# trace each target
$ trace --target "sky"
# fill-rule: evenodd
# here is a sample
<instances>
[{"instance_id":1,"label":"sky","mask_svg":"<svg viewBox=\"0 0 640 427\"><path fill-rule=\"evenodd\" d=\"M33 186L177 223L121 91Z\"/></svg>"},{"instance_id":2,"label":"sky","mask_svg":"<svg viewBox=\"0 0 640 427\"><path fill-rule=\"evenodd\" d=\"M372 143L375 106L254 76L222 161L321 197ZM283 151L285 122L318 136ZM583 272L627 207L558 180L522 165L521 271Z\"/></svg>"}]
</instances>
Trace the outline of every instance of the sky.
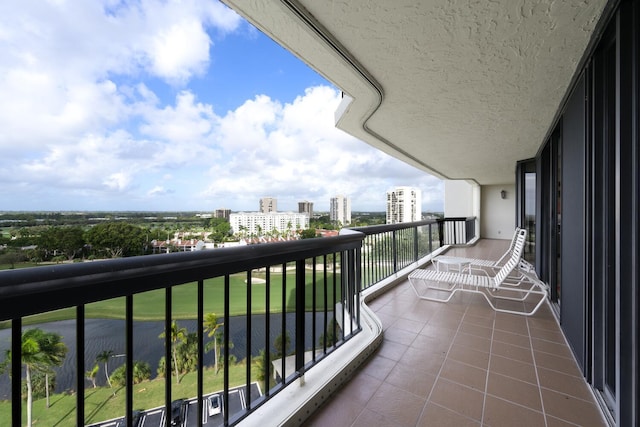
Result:
<instances>
[{"instance_id":1,"label":"sky","mask_svg":"<svg viewBox=\"0 0 640 427\"><path fill-rule=\"evenodd\" d=\"M353 211L385 211L386 192L397 186L414 186L422 190L423 211L443 211L443 182L377 150L334 127L334 113L342 97L339 89L218 1L90 0L25 0L0 2L0 211L212 211L220 207L238 211L257 211L260 197L276 197L279 211L296 210L298 201L314 202L314 211L328 211L330 198L340 194L350 197Z\"/></svg>"}]
</instances>

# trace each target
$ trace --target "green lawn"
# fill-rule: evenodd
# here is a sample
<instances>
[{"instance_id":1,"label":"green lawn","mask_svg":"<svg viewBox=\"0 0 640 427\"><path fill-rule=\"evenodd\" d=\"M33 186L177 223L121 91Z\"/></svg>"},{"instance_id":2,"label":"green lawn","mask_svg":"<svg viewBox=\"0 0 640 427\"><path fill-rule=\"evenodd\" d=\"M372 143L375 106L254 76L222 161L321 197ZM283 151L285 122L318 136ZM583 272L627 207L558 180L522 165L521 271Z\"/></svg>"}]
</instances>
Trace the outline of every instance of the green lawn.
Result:
<instances>
[{"instance_id":1,"label":"green lawn","mask_svg":"<svg viewBox=\"0 0 640 427\"><path fill-rule=\"evenodd\" d=\"M34 426L75 426L75 393L62 393L51 396L51 406L47 409L45 399L35 400L33 408ZM113 397L113 390L105 387L85 390L85 415L87 424L123 416L125 410L124 393L121 389ZM157 290L134 295L134 316L136 320L164 320L165 290ZM172 310L174 319L196 319L197 283L189 283L172 288ZM283 274L271 273L270 310L277 313L283 310L282 297L285 292L285 310L292 311L295 307L295 273L286 273L286 290L282 285ZM134 385L134 408L147 409L163 405L165 381L161 378ZM204 284L204 313L213 312L221 318L224 312L224 278L207 279ZM89 304L84 309L87 318L101 318L124 319L125 309L125 298L118 298ZM247 289L246 273L230 276L230 312L232 316L246 314ZM23 324L28 325L75 318L75 307L23 318ZM191 397L196 395L196 373L191 373L184 376L180 384L176 384L172 378L172 398ZM266 284L256 279L251 286L251 313L264 313L267 293ZM205 372L205 392L211 392L223 389L223 373L216 375L208 368ZM245 384L245 363L230 366L230 386ZM11 425L11 401L0 401L0 426ZM323 272L317 272L316 306L318 310L324 308ZM308 271L305 288L306 310L313 307L312 274ZM328 285L328 303L333 304L333 273L328 273L326 278ZM264 279L265 273L255 273L252 278ZM10 327L10 322L0 322L0 328ZM26 420L26 407L23 403L23 420Z\"/></svg>"},{"instance_id":2,"label":"green lawn","mask_svg":"<svg viewBox=\"0 0 640 427\"><path fill-rule=\"evenodd\" d=\"M105 420L122 417L125 411L125 393L123 388L98 387L85 389L85 425ZM76 399L75 394L55 394L50 397L51 406L46 409L46 399L35 400L33 406L33 426L48 427L74 426L76 414ZM164 396L165 382L164 378L160 378L134 385L133 395L134 409L148 409L164 405ZM175 383L175 377L171 377L172 385L172 399L196 397L197 376L195 372L183 376L179 385ZM215 375L213 368L204 370L204 387L205 393L223 390L223 371ZM231 387L245 384L246 364L240 363L229 367L229 383ZM11 401L0 401L0 426L7 426L11 424ZM26 421L26 399L22 406L23 410L22 421ZM116 396L112 394L116 389Z\"/></svg>"},{"instance_id":3,"label":"green lawn","mask_svg":"<svg viewBox=\"0 0 640 427\"><path fill-rule=\"evenodd\" d=\"M87 424L123 416L125 409L125 393L121 388L113 396L113 389L99 387L85 389L85 420ZM47 409L45 399L35 400L33 407L33 426L75 426L76 408L75 394L70 392L51 395L51 406ZM283 273L270 273L271 282L269 299L271 312L291 311L295 310L295 273L286 273L286 290L282 287ZM134 295L134 319L139 320L164 320L165 290L161 289ZM186 283L172 288L172 318L177 319L196 319L197 283ZM158 378L134 386L134 408L147 409L164 405L164 378ZM86 304L85 313L87 318L125 319L125 297ZM215 312L221 319L224 313L224 278L213 278L204 281L204 313ZM246 273L230 275L230 316L247 314L247 292ZM267 285L260 280L265 278L265 273L256 272L252 276L251 293L251 313L258 314L266 312ZM64 309L23 318L23 325L30 325L75 318L75 307ZM179 385L172 377L172 398L191 397L196 395L196 372L184 376ZM223 374L214 375L213 369L205 369L205 393L223 389ZM246 366L244 362L230 367L229 383L232 387L245 383ZM324 309L324 290L322 285L325 279L322 271L317 271L316 278L318 285L316 291L316 309ZM0 426L11 425L11 401L0 401ZM313 294L312 273L308 270L305 287L305 309L313 308ZM333 304L333 273L328 273L326 279L328 285L328 304ZM23 402L22 420L26 420L26 402ZM10 327L10 321L0 322L0 328ZM340 278L338 274L336 278L339 287ZM284 291L285 308L282 303ZM255 381L255 373L251 376Z\"/></svg>"},{"instance_id":4,"label":"green lawn","mask_svg":"<svg viewBox=\"0 0 640 427\"><path fill-rule=\"evenodd\" d=\"M17 263L13 266L10 264L4 263L0 263L0 271L2 270L19 269L24 268L39 267L43 265L44 264L39 263L29 262L19 262L21 263Z\"/></svg>"},{"instance_id":5,"label":"green lawn","mask_svg":"<svg viewBox=\"0 0 640 427\"><path fill-rule=\"evenodd\" d=\"M161 289L134 295L133 302L134 319L139 320L164 320L164 312L165 290ZM173 287L172 295L172 310L174 319L195 319L197 311L197 283L189 283ZM221 318L224 313L224 278L213 278L204 281L204 313L214 312ZM87 318L125 319L125 297L88 304L85 308L85 314ZM246 274L230 275L230 316L246 315L247 293ZM23 318L23 324L28 325L75 318L75 308L68 308ZM270 311L275 312L282 312L283 275L272 273L270 291ZM256 314L265 313L266 284L255 280L251 286L251 312ZM285 293L286 311L293 311L295 307L295 273L287 273L286 278L286 288ZM305 309L313 308L313 297L311 272L307 272L305 295ZM318 310L323 308L323 272L317 272L316 305ZM333 299L333 273L327 273L328 291L328 300L331 305ZM10 327L10 321L0 322L0 328ZM265 273L256 273L252 277L258 279L264 278Z\"/></svg>"}]
</instances>

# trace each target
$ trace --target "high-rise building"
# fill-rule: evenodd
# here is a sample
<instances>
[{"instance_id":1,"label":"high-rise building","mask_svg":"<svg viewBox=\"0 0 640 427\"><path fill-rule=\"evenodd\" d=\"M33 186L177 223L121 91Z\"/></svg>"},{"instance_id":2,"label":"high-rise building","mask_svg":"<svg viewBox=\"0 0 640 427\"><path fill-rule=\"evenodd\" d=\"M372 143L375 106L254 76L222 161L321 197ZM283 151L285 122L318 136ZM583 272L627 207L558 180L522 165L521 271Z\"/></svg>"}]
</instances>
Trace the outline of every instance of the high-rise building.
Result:
<instances>
[{"instance_id":1,"label":"high-rise building","mask_svg":"<svg viewBox=\"0 0 640 427\"><path fill-rule=\"evenodd\" d=\"M298 212L301 213L307 214L310 219L313 215L313 202L303 201L302 202L298 202L298 208L299 208Z\"/></svg>"},{"instance_id":2,"label":"high-rise building","mask_svg":"<svg viewBox=\"0 0 640 427\"><path fill-rule=\"evenodd\" d=\"M338 195L330 199L330 221L339 221L342 225L346 225L351 223L351 203L350 198L342 195Z\"/></svg>"},{"instance_id":3,"label":"high-rise building","mask_svg":"<svg viewBox=\"0 0 640 427\"><path fill-rule=\"evenodd\" d=\"M268 197L264 197L260 199L259 212L264 213L276 212L277 210L277 202L276 198Z\"/></svg>"},{"instance_id":4,"label":"high-rise building","mask_svg":"<svg viewBox=\"0 0 640 427\"><path fill-rule=\"evenodd\" d=\"M229 220L230 215L231 213L231 209L223 208L218 208L220 209L216 209L214 215L215 218L223 218L227 220Z\"/></svg>"},{"instance_id":5,"label":"high-rise building","mask_svg":"<svg viewBox=\"0 0 640 427\"><path fill-rule=\"evenodd\" d=\"M386 223L390 224L408 222L420 221L422 216L421 201L421 191L413 187L398 187L387 192Z\"/></svg>"}]
</instances>

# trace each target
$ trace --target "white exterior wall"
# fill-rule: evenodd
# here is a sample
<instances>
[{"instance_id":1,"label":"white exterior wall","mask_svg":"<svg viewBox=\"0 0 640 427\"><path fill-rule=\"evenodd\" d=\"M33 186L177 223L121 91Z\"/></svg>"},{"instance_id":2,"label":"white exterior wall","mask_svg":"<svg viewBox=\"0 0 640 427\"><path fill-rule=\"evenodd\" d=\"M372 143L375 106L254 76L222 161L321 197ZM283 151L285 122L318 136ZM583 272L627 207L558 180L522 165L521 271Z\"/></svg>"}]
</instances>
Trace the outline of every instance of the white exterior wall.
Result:
<instances>
[{"instance_id":1,"label":"white exterior wall","mask_svg":"<svg viewBox=\"0 0 640 427\"><path fill-rule=\"evenodd\" d=\"M481 234L480 225L482 216L481 207L481 187L474 182L463 180L444 180L444 213L445 217L476 217L476 235L479 231Z\"/></svg>"},{"instance_id":2,"label":"white exterior wall","mask_svg":"<svg viewBox=\"0 0 640 427\"><path fill-rule=\"evenodd\" d=\"M481 203L482 209L481 214L483 219L481 222L481 235L483 238L502 239L510 239L513 235L515 227L515 184L507 184L503 185L481 186ZM502 200L501 195L502 190L506 191L506 198Z\"/></svg>"},{"instance_id":3,"label":"white exterior wall","mask_svg":"<svg viewBox=\"0 0 640 427\"><path fill-rule=\"evenodd\" d=\"M444 213L445 217L467 217L474 216L474 189L477 185L464 180L444 180Z\"/></svg>"},{"instance_id":4,"label":"white exterior wall","mask_svg":"<svg viewBox=\"0 0 640 427\"><path fill-rule=\"evenodd\" d=\"M231 214L229 220L231 228L234 233L238 233L242 230L249 235L264 235L275 229L280 233L284 233L288 231L294 231L298 229L307 229L309 225L309 218L307 214L303 214L290 212L274 212L270 213L248 212L237 213ZM291 225L290 229L287 228L290 223ZM257 232L260 227L261 233Z\"/></svg>"}]
</instances>

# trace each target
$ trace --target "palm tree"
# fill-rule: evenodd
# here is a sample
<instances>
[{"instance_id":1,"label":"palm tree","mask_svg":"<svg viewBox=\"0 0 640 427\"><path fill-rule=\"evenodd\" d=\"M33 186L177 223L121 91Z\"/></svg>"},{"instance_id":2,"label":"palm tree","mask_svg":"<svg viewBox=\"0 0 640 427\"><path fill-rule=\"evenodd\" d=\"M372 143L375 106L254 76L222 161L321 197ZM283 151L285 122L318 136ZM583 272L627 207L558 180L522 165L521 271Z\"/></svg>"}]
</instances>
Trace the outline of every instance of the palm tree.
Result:
<instances>
[{"instance_id":1,"label":"palm tree","mask_svg":"<svg viewBox=\"0 0 640 427\"><path fill-rule=\"evenodd\" d=\"M32 379L32 372L36 371L43 372L46 376L50 371L52 366L61 366L67 351L67 347L61 340L61 335L54 333L46 332L38 328L23 331L21 342L21 359L22 363L25 367L25 378L27 389L27 426L32 427L32 421L33 392ZM6 355L6 360L2 363L3 367L10 365L11 357L11 350L7 350ZM46 386L48 399L48 376Z\"/></svg>"},{"instance_id":2,"label":"palm tree","mask_svg":"<svg viewBox=\"0 0 640 427\"><path fill-rule=\"evenodd\" d=\"M39 370L44 373L45 383L45 393L47 397L47 408L50 406L49 401L49 374L53 372L52 368L55 366L61 366L67 353L67 346L62 341L62 337L58 334L51 332L42 332L39 343L40 345L40 351L43 356L43 364L39 366Z\"/></svg>"},{"instance_id":3,"label":"palm tree","mask_svg":"<svg viewBox=\"0 0 640 427\"><path fill-rule=\"evenodd\" d=\"M99 366L97 363L91 370L86 372L85 374L86 378L90 380L92 382L93 388L97 388L96 379L99 370Z\"/></svg>"},{"instance_id":4,"label":"palm tree","mask_svg":"<svg viewBox=\"0 0 640 427\"><path fill-rule=\"evenodd\" d=\"M174 320L171 325L170 337L172 349L172 353L175 370L177 384L181 383L180 382L177 359L177 346L186 339L187 332L187 328L179 328L176 321ZM165 338L166 334L166 330L159 335L159 338Z\"/></svg>"},{"instance_id":5,"label":"palm tree","mask_svg":"<svg viewBox=\"0 0 640 427\"><path fill-rule=\"evenodd\" d=\"M183 374L197 370L198 362L198 337L196 331L191 333L187 333L184 340L177 348L177 358L179 366L179 372Z\"/></svg>"},{"instance_id":6,"label":"palm tree","mask_svg":"<svg viewBox=\"0 0 640 427\"><path fill-rule=\"evenodd\" d=\"M218 351L217 347L218 337L218 329L225 324L223 323L218 323L218 319L216 313L208 313L205 317L203 322L204 332L208 333L208 337L214 337L214 339L208 343L204 350L210 351L212 343L213 344L214 350L214 359L215 373L218 374Z\"/></svg>"},{"instance_id":7,"label":"palm tree","mask_svg":"<svg viewBox=\"0 0 640 427\"><path fill-rule=\"evenodd\" d=\"M45 375L45 382L46 404L47 409L50 405L49 392L49 374L53 372L51 368L55 366L61 366L66 355L67 349L66 345L61 340L62 338L59 334L55 333L44 332L39 343L41 351L44 356L44 365L39 368Z\"/></svg>"},{"instance_id":8,"label":"palm tree","mask_svg":"<svg viewBox=\"0 0 640 427\"><path fill-rule=\"evenodd\" d=\"M110 388L112 388L112 384L110 380L108 369L108 361L110 360L114 353L112 350L103 350L103 351L99 353L96 357L96 362L101 363L103 363L106 380Z\"/></svg>"},{"instance_id":9,"label":"palm tree","mask_svg":"<svg viewBox=\"0 0 640 427\"><path fill-rule=\"evenodd\" d=\"M25 367L26 382L27 388L27 426L32 427L32 415L33 393L31 378L31 372L44 362L44 358L40 348L38 333L43 331L37 329L32 329L24 332L22 336L21 352L22 362Z\"/></svg>"}]
</instances>

